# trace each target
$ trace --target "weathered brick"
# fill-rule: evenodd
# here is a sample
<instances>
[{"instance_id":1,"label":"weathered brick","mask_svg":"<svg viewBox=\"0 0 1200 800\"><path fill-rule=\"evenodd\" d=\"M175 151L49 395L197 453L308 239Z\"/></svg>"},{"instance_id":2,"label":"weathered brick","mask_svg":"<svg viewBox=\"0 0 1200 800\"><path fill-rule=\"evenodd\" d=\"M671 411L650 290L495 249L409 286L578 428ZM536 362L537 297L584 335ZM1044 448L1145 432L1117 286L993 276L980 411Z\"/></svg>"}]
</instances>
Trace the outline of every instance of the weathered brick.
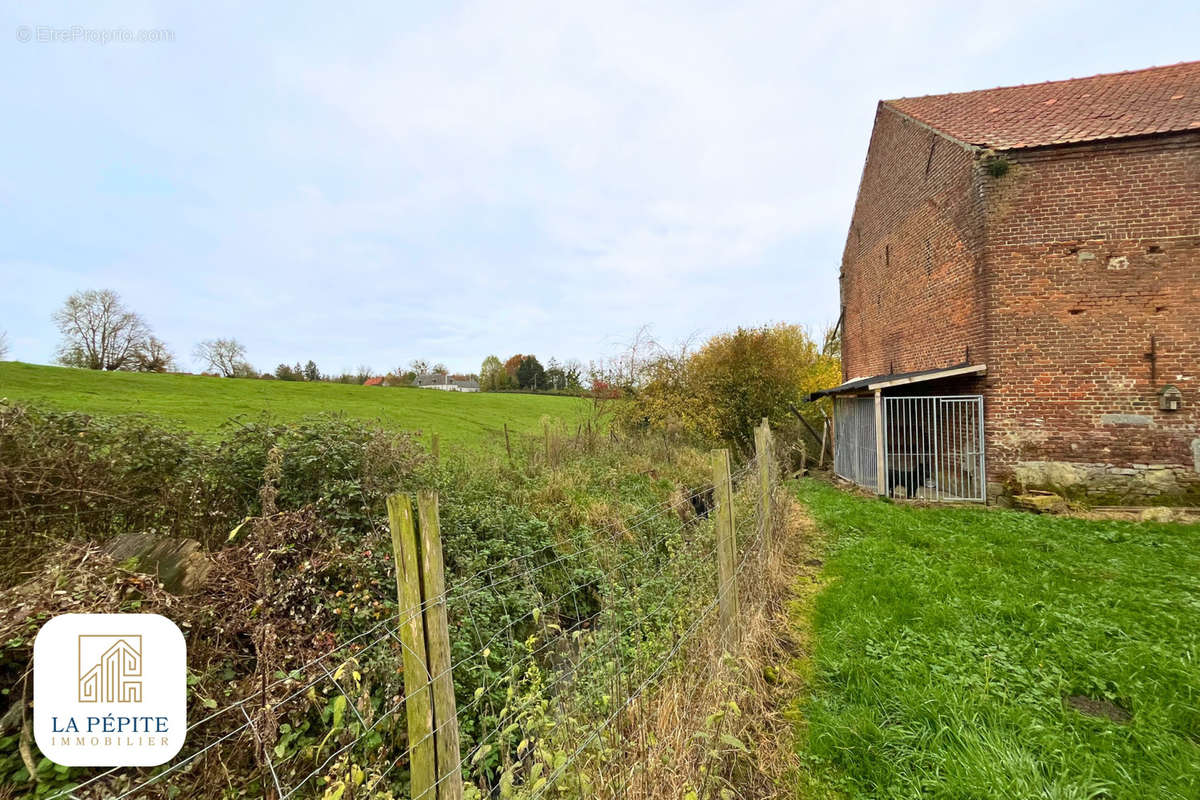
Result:
<instances>
[{"instance_id":1,"label":"weathered brick","mask_svg":"<svg viewBox=\"0 0 1200 800\"><path fill-rule=\"evenodd\" d=\"M1007 151L1008 173L996 179L983 168L984 152L951 139L880 104L841 266L844 379L985 362L988 376L922 391L970 391L984 394L989 480L1008 480L1019 463L1068 462L1139 470L1133 464L1164 464L1175 475L1193 475L1200 408L1200 131ZM1183 392L1180 412L1160 411L1157 392L1170 383ZM1104 485L1109 488L1125 474L1112 472Z\"/></svg>"}]
</instances>

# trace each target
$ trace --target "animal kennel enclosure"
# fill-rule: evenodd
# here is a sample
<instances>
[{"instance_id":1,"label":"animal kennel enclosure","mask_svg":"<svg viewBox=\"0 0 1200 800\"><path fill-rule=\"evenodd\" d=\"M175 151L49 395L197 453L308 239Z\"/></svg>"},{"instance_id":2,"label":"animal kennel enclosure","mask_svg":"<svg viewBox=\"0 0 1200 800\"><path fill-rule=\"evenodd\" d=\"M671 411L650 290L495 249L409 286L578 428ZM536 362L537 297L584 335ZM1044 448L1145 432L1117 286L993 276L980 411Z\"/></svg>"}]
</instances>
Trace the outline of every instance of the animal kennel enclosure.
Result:
<instances>
[{"instance_id":1,"label":"animal kennel enclosure","mask_svg":"<svg viewBox=\"0 0 1200 800\"><path fill-rule=\"evenodd\" d=\"M981 395L895 396L876 395L863 397L840 397L835 400L835 473L861 486L890 496L945 502L984 502L986 498L985 450L983 424L983 399Z\"/></svg>"}]
</instances>

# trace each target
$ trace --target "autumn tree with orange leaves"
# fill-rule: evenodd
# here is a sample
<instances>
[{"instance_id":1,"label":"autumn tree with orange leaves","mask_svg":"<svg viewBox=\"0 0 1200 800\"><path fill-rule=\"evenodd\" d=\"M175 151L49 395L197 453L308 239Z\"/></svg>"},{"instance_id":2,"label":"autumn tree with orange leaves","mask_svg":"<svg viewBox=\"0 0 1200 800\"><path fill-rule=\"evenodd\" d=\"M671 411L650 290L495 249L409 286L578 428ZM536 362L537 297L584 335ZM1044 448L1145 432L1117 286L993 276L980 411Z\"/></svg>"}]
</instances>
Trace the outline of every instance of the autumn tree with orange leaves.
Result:
<instances>
[{"instance_id":1,"label":"autumn tree with orange leaves","mask_svg":"<svg viewBox=\"0 0 1200 800\"><path fill-rule=\"evenodd\" d=\"M683 349L673 352L661 348L641 366L643 379L620 414L625 425L682 430L710 440L725 441L743 450L753 446L753 429L765 417L778 427L792 421L790 406L794 404L819 417L804 401L809 393L839 384L841 375L838 340L828 333L819 344L799 325L783 324L741 329L715 336L693 353Z\"/></svg>"}]
</instances>

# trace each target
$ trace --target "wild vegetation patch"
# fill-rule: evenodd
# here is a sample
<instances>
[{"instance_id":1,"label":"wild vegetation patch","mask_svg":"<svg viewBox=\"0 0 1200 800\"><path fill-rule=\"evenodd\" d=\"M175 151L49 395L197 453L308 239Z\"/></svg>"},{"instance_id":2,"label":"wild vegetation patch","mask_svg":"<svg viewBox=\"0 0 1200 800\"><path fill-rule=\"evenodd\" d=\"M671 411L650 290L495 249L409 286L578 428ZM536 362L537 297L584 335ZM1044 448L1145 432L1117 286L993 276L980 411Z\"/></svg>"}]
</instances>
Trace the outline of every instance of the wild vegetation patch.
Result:
<instances>
[{"instance_id":1,"label":"wild vegetation patch","mask_svg":"<svg viewBox=\"0 0 1200 800\"><path fill-rule=\"evenodd\" d=\"M260 490L270 451L277 450L282 463L275 487L280 507L291 511L310 506L325 525L342 534L362 534L377 526L387 492L430 482L424 471L431 461L423 446L410 435L389 431L361 420L333 414L313 416L289 425L267 419L226 425L220 442L163 429L144 417L109 417L0 403L0 544L6 551L0 563L0 586L37 571L40 557L62 541L83 540L104 543L116 535L132 531L195 539L209 549L220 548L235 524L261 511Z\"/></svg>"},{"instance_id":2,"label":"wild vegetation patch","mask_svg":"<svg viewBox=\"0 0 1200 800\"><path fill-rule=\"evenodd\" d=\"M830 331L819 344L800 325L778 324L718 334L693 352L687 342L672 351L647 338L637 340L609 371L609 384L622 388L630 398L616 410L618 423L626 430L656 430L726 443L748 456L754 449L753 429L763 419L769 419L779 441L779 455L795 469L801 465L789 446L800 439L804 430L792 416L797 405L808 415L809 429L821 428L820 407L804 402L810 393L840 382L839 340ZM815 453L820 441L807 441L808 450Z\"/></svg>"},{"instance_id":3,"label":"wild vegetation patch","mask_svg":"<svg viewBox=\"0 0 1200 800\"><path fill-rule=\"evenodd\" d=\"M342 416L321 416L286 424L268 420L231 426L219 442L156 429L142 420L98 417L8 405L0 419L8 491L2 511L6 547L37 541L28 559L12 560L0 604L16 612L0 620L0 786L24 796L49 796L88 780L80 796L115 795L153 776L154 770L97 771L56 767L39 755L29 736L29 662L32 639L46 618L67 611L151 611L163 613L182 625L189 648L189 753L204 753L138 797L255 797L268 795L275 780L301 789L299 796L400 796L408 782L407 743L399 640L387 632L399 614L384 499L389 492L436 488L440 495L455 684L468 784L478 793L529 794L548 774L571 762L568 785L603 788L615 764L629 755L627 739L592 736L644 680L689 668L677 646L682 633L715 596L712 524L670 504L712 481L708 456L658 435L616 439L554 423L538 437L511 435L509 448L431 458L413 438ZM132 531L202 541L211 567L195 593L172 595L142 564L116 561L105 549L112 540ZM742 491L739 514L753 530L753 501ZM610 737L629 727L601 728Z\"/></svg>"}]
</instances>

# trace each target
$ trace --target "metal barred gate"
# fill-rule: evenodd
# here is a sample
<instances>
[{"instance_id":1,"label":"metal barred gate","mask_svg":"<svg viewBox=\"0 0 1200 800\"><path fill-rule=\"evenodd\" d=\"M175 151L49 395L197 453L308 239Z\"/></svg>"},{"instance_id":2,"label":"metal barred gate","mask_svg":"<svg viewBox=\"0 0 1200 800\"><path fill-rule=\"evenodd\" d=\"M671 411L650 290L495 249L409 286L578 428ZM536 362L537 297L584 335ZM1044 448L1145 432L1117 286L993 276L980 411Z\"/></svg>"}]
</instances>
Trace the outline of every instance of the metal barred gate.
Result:
<instances>
[{"instance_id":1,"label":"metal barred gate","mask_svg":"<svg viewBox=\"0 0 1200 800\"><path fill-rule=\"evenodd\" d=\"M982 395L955 395L951 396L881 397L880 420L876 419L875 397L838 398L835 404L835 472L840 476L872 490L883 490L887 495L938 501L961 501L984 502L986 498L986 482ZM880 481L879 466L882 461L885 473Z\"/></svg>"},{"instance_id":2,"label":"metal barred gate","mask_svg":"<svg viewBox=\"0 0 1200 800\"><path fill-rule=\"evenodd\" d=\"M837 398L835 404L834 436L835 474L873 490L877 484L877 454L874 398Z\"/></svg>"}]
</instances>

